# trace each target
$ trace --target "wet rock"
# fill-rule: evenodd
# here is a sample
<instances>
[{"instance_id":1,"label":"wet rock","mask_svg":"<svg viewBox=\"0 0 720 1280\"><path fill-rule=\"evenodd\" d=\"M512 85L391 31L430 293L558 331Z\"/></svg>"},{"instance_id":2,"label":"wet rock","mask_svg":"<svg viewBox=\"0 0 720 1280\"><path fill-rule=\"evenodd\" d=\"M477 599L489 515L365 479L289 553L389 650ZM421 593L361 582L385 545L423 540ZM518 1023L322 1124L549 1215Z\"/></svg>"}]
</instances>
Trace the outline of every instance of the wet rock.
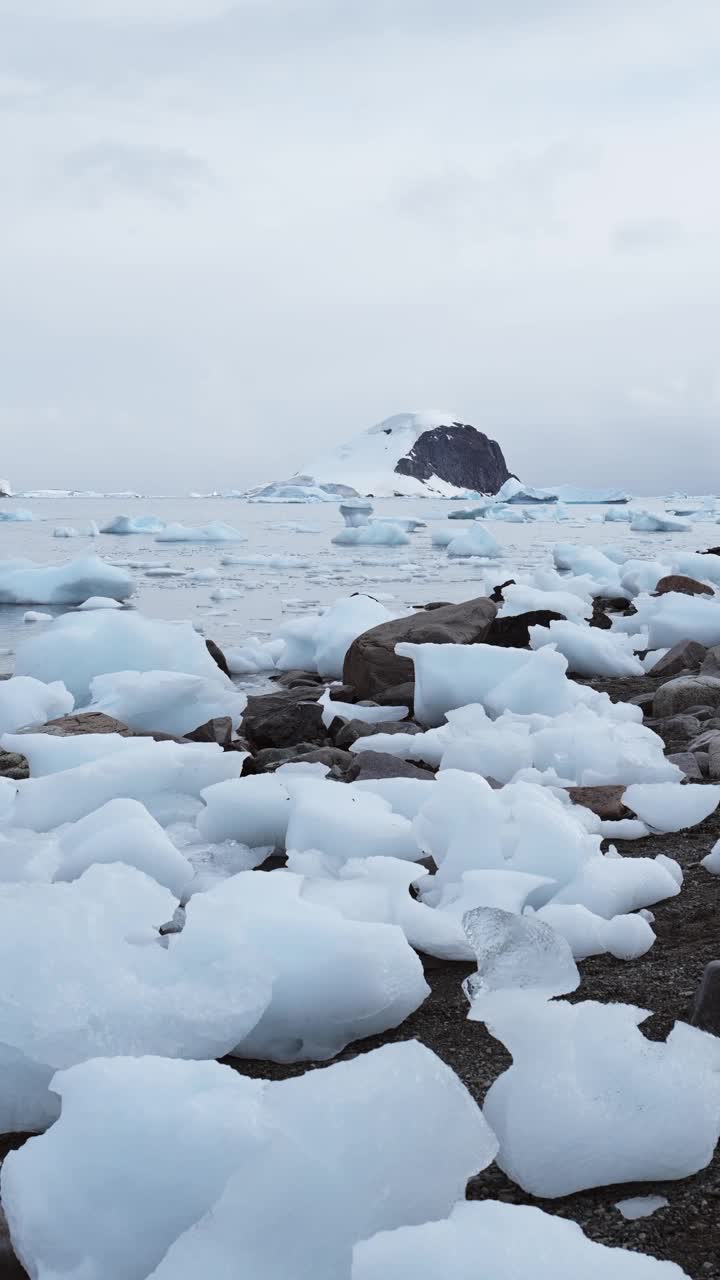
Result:
<instances>
[{"instance_id":1,"label":"wet rock","mask_svg":"<svg viewBox=\"0 0 720 1280\"><path fill-rule=\"evenodd\" d=\"M2 777L17 781L23 780L29 777L29 765L27 759L21 754L14 752L8 752L0 749L0 777Z\"/></svg>"},{"instance_id":2,"label":"wet rock","mask_svg":"<svg viewBox=\"0 0 720 1280\"><path fill-rule=\"evenodd\" d=\"M247 758L243 764L243 776L273 772L284 764L295 763L318 763L324 765L333 772L333 776L344 778L346 771L353 765L355 757L347 751L331 746L316 747L309 743L301 743L294 746L278 748L266 748Z\"/></svg>"},{"instance_id":3,"label":"wet rock","mask_svg":"<svg viewBox=\"0 0 720 1280\"><path fill-rule=\"evenodd\" d=\"M720 676L720 645L716 645L708 649L700 667L701 674L707 674Z\"/></svg>"},{"instance_id":4,"label":"wet rock","mask_svg":"<svg viewBox=\"0 0 720 1280\"><path fill-rule=\"evenodd\" d=\"M671 743L690 743L701 731L701 722L697 717L690 715L678 715L668 719L648 722L648 726L663 739L666 746Z\"/></svg>"},{"instance_id":5,"label":"wet rock","mask_svg":"<svg viewBox=\"0 0 720 1280\"><path fill-rule=\"evenodd\" d=\"M210 655L223 673L230 677L230 671L224 653L216 643L211 639L205 639L206 646Z\"/></svg>"},{"instance_id":6,"label":"wet rock","mask_svg":"<svg viewBox=\"0 0 720 1280\"><path fill-rule=\"evenodd\" d=\"M703 779L709 778L709 752L704 750L699 750L692 753L694 756Z\"/></svg>"},{"instance_id":7,"label":"wet rock","mask_svg":"<svg viewBox=\"0 0 720 1280\"><path fill-rule=\"evenodd\" d=\"M362 737L372 736L378 733L389 734L417 734L421 732L421 728L412 721L390 722L384 722L380 724L369 724L359 719L354 719L349 721L343 721L340 728L334 732L335 745L345 750L349 749L352 744Z\"/></svg>"},{"instance_id":8,"label":"wet rock","mask_svg":"<svg viewBox=\"0 0 720 1280\"><path fill-rule=\"evenodd\" d=\"M387 688L414 680L413 661L395 654L395 647L399 642L472 644L485 641L496 613L496 605L485 596L469 601L388 621L372 628L355 639L346 654L343 672L343 682L354 687L359 698L372 698Z\"/></svg>"},{"instance_id":9,"label":"wet rock","mask_svg":"<svg viewBox=\"0 0 720 1280\"><path fill-rule=\"evenodd\" d=\"M286 688L292 688L300 686L313 685L323 685L324 681L322 677L316 673L306 671L299 669L292 669L277 676L272 677L274 683Z\"/></svg>"},{"instance_id":10,"label":"wet rock","mask_svg":"<svg viewBox=\"0 0 720 1280\"><path fill-rule=\"evenodd\" d=\"M720 546L716 546L708 549L704 551L699 552L699 554L710 555L716 555L720 556Z\"/></svg>"},{"instance_id":11,"label":"wet rock","mask_svg":"<svg viewBox=\"0 0 720 1280\"><path fill-rule=\"evenodd\" d=\"M653 677L673 677L684 671L694 671L699 669L708 652L704 645L692 640L683 640L671 647L668 651L651 669L647 674Z\"/></svg>"},{"instance_id":12,"label":"wet rock","mask_svg":"<svg viewBox=\"0 0 720 1280\"><path fill-rule=\"evenodd\" d=\"M720 706L720 678L709 676L680 676L665 683L657 689L653 704L653 711L656 718L665 719L683 711L688 707L695 705Z\"/></svg>"},{"instance_id":13,"label":"wet rock","mask_svg":"<svg viewBox=\"0 0 720 1280\"><path fill-rule=\"evenodd\" d=\"M626 598L622 596L615 597L609 596L596 596L593 601L593 608L606 613L619 613L625 615L636 613L636 607Z\"/></svg>"},{"instance_id":14,"label":"wet rock","mask_svg":"<svg viewBox=\"0 0 720 1280\"><path fill-rule=\"evenodd\" d=\"M654 699L654 691L648 691L632 697L629 700L632 704L640 706L644 716L650 715L652 711L652 707Z\"/></svg>"},{"instance_id":15,"label":"wet rock","mask_svg":"<svg viewBox=\"0 0 720 1280\"><path fill-rule=\"evenodd\" d=\"M428 768L424 768L388 753L368 751L363 751L351 755L352 763L346 773L346 781L372 780L398 777L431 780L435 774Z\"/></svg>"},{"instance_id":16,"label":"wet rock","mask_svg":"<svg viewBox=\"0 0 720 1280\"><path fill-rule=\"evenodd\" d=\"M412 680L403 684L391 687L377 694L375 700L379 706L406 706L412 714L414 707L415 685Z\"/></svg>"},{"instance_id":17,"label":"wet rock","mask_svg":"<svg viewBox=\"0 0 720 1280\"><path fill-rule=\"evenodd\" d=\"M590 810L603 820L608 821L618 820L632 816L630 812L622 802L622 797L626 789L624 785L606 785L604 786L580 786L566 788L568 794L573 802Z\"/></svg>"},{"instance_id":18,"label":"wet rock","mask_svg":"<svg viewBox=\"0 0 720 1280\"><path fill-rule=\"evenodd\" d=\"M669 593L678 593L692 596L697 595L715 595L712 587L693 578L678 574L670 574L661 578L656 585L654 595L659 596Z\"/></svg>"},{"instance_id":19,"label":"wet rock","mask_svg":"<svg viewBox=\"0 0 720 1280\"><path fill-rule=\"evenodd\" d=\"M698 782L702 781L703 775L698 762L694 754L690 751L682 752L668 754L667 759L680 768L690 782Z\"/></svg>"},{"instance_id":20,"label":"wet rock","mask_svg":"<svg viewBox=\"0 0 720 1280\"><path fill-rule=\"evenodd\" d=\"M597 602L593 602L593 610L592 615L589 621L589 626L605 630L611 629L612 625L612 621L608 613L598 606Z\"/></svg>"},{"instance_id":21,"label":"wet rock","mask_svg":"<svg viewBox=\"0 0 720 1280\"><path fill-rule=\"evenodd\" d=\"M515 580L510 579L494 587L492 592L489 598L496 603L504 603L504 592L505 588L516 584Z\"/></svg>"},{"instance_id":22,"label":"wet rock","mask_svg":"<svg viewBox=\"0 0 720 1280\"><path fill-rule=\"evenodd\" d=\"M241 724L241 732L254 750L270 747L293 746L301 742L324 746L328 735L322 719L322 708L316 703L320 688L301 687L292 689L285 689L271 694L250 696Z\"/></svg>"},{"instance_id":23,"label":"wet rock","mask_svg":"<svg viewBox=\"0 0 720 1280\"><path fill-rule=\"evenodd\" d=\"M711 961L705 968L695 1000L691 1021L694 1026L716 1035L720 1035L720 961Z\"/></svg>"},{"instance_id":24,"label":"wet rock","mask_svg":"<svg viewBox=\"0 0 720 1280\"><path fill-rule=\"evenodd\" d=\"M336 701L354 703L356 700L356 694L354 689L349 685L338 684L329 688L329 696L331 701Z\"/></svg>"},{"instance_id":25,"label":"wet rock","mask_svg":"<svg viewBox=\"0 0 720 1280\"><path fill-rule=\"evenodd\" d=\"M233 725L231 717L216 717L209 720L184 736L190 741L204 743L215 743L227 750L231 749L233 733Z\"/></svg>"},{"instance_id":26,"label":"wet rock","mask_svg":"<svg viewBox=\"0 0 720 1280\"><path fill-rule=\"evenodd\" d=\"M529 628L533 626L549 627L552 621L565 621L564 615L548 610L535 610L512 616L500 618L496 617L492 623L484 643L498 647L529 648L530 644Z\"/></svg>"}]
</instances>

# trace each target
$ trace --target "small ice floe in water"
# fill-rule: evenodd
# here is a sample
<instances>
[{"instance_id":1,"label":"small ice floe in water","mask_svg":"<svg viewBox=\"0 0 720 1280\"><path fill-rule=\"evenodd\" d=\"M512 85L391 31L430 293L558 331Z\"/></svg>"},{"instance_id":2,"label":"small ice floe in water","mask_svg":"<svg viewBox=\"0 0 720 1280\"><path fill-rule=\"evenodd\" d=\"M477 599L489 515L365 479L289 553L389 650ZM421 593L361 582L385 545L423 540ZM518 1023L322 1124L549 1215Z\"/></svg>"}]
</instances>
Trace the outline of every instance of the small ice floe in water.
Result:
<instances>
[{"instance_id":1,"label":"small ice floe in water","mask_svg":"<svg viewBox=\"0 0 720 1280\"><path fill-rule=\"evenodd\" d=\"M335 545L354 546L374 545L395 546L409 544L410 538L398 524L387 523L380 521L370 523L365 523L356 527L347 527L341 530L333 537L332 541Z\"/></svg>"},{"instance_id":2,"label":"small ice floe in water","mask_svg":"<svg viewBox=\"0 0 720 1280\"><path fill-rule=\"evenodd\" d=\"M93 594L103 594L119 600L127 599L134 592L134 584L130 575L122 568L108 564L96 556L88 556L63 565L47 566L21 559L0 561L0 604L56 604L77 605Z\"/></svg>"},{"instance_id":3,"label":"small ice floe in water","mask_svg":"<svg viewBox=\"0 0 720 1280\"><path fill-rule=\"evenodd\" d=\"M87 611L106 609L118 609L123 607L121 602L109 597L103 596L92 596L77 606L78 610ZM48 617L51 615L39 615L43 617Z\"/></svg>"},{"instance_id":4,"label":"small ice floe in water","mask_svg":"<svg viewBox=\"0 0 720 1280\"><path fill-rule=\"evenodd\" d=\"M682 521L653 514L647 511L641 511L633 514L630 524L630 530L644 532L686 532L690 530L690 525Z\"/></svg>"},{"instance_id":5,"label":"small ice floe in water","mask_svg":"<svg viewBox=\"0 0 720 1280\"><path fill-rule=\"evenodd\" d=\"M639 1197L633 1197L616 1202L615 1206L626 1220L635 1220L649 1216L658 1210L668 1206L669 1202L664 1196L650 1195Z\"/></svg>"},{"instance_id":6,"label":"small ice floe in water","mask_svg":"<svg viewBox=\"0 0 720 1280\"><path fill-rule=\"evenodd\" d=\"M471 530L455 538L448 544L447 549L448 556L452 558L467 558L475 556L497 558L502 555L502 550L497 541L488 530L479 525L475 524Z\"/></svg>"},{"instance_id":7,"label":"small ice floe in water","mask_svg":"<svg viewBox=\"0 0 720 1280\"><path fill-rule=\"evenodd\" d=\"M28 624L46 621L52 621L53 615L42 612L28 610L23 616L23 622Z\"/></svg>"},{"instance_id":8,"label":"small ice floe in water","mask_svg":"<svg viewBox=\"0 0 720 1280\"><path fill-rule=\"evenodd\" d=\"M248 538L235 528L218 521L199 527L186 527L179 523L168 524L155 537L155 542L194 542L199 543L222 542L246 542Z\"/></svg>"},{"instance_id":9,"label":"small ice floe in water","mask_svg":"<svg viewBox=\"0 0 720 1280\"><path fill-rule=\"evenodd\" d=\"M373 504L365 499L357 499L349 499L340 504L339 510L347 528L359 527L367 524L373 512Z\"/></svg>"}]
</instances>

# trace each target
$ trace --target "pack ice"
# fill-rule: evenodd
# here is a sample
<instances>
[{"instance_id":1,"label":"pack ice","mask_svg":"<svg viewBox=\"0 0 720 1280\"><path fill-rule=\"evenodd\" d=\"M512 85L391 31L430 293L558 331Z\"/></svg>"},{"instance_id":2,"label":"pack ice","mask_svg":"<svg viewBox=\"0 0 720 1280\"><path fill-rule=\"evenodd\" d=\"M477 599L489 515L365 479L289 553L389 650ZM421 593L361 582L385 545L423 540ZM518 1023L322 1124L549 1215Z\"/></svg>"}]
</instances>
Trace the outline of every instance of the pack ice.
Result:
<instances>
[{"instance_id":1,"label":"pack ice","mask_svg":"<svg viewBox=\"0 0 720 1280\"><path fill-rule=\"evenodd\" d=\"M0 604L78 605L92 595L102 595L118 600L127 600L134 592L134 582L126 570L106 563L96 556L88 556L60 566L44 566L25 559L0 561Z\"/></svg>"}]
</instances>

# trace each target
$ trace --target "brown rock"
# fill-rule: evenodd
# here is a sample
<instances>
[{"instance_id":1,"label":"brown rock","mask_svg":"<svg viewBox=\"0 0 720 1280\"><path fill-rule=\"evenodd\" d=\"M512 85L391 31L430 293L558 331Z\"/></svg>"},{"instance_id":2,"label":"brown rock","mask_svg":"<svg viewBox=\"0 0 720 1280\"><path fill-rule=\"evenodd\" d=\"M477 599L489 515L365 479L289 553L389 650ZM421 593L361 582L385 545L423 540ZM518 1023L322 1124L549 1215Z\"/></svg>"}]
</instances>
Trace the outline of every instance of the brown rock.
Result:
<instances>
[{"instance_id":1,"label":"brown rock","mask_svg":"<svg viewBox=\"0 0 720 1280\"><path fill-rule=\"evenodd\" d=\"M346 774L347 782L399 777L414 778L432 781L434 774L429 768L424 768L389 753L369 751L362 751L352 754L352 763Z\"/></svg>"},{"instance_id":2,"label":"brown rock","mask_svg":"<svg viewBox=\"0 0 720 1280\"><path fill-rule=\"evenodd\" d=\"M315 695L307 688L299 688L268 695L250 696L241 725L242 732L254 750L270 747L295 746L299 743L310 743L314 746L326 744L328 734L322 719L322 709L317 703L316 699L319 687Z\"/></svg>"},{"instance_id":3,"label":"brown rock","mask_svg":"<svg viewBox=\"0 0 720 1280\"><path fill-rule=\"evenodd\" d=\"M608 785L604 786L579 786L566 788L573 803L580 805L590 810L598 816L601 820L612 821L623 819L631 816L630 811L622 804L622 797L626 789L625 785Z\"/></svg>"},{"instance_id":4,"label":"brown rock","mask_svg":"<svg viewBox=\"0 0 720 1280\"><path fill-rule=\"evenodd\" d=\"M112 717L99 712L81 712L57 718L47 722L39 729L23 730L19 732L40 732L51 735L60 736L73 736L87 734L108 734L112 733L127 737L135 736L132 730L124 723Z\"/></svg>"},{"instance_id":5,"label":"brown rock","mask_svg":"<svg viewBox=\"0 0 720 1280\"><path fill-rule=\"evenodd\" d=\"M415 686L413 680L403 684L391 687L377 694L376 699L377 704L383 706L406 706L412 714L414 706Z\"/></svg>"},{"instance_id":6,"label":"brown rock","mask_svg":"<svg viewBox=\"0 0 720 1280\"><path fill-rule=\"evenodd\" d=\"M533 626L549 627L552 621L565 621L564 615L548 610L537 610L526 612L522 614L500 618L496 617L492 623L484 643L498 647L529 648L530 644L529 628Z\"/></svg>"},{"instance_id":7,"label":"brown rock","mask_svg":"<svg viewBox=\"0 0 720 1280\"><path fill-rule=\"evenodd\" d=\"M367 631L353 641L346 655L343 672L343 682L354 686L358 698L370 698L390 687L412 681L414 677L413 661L395 654L395 646L401 642L422 643L447 643L470 644L484 642L496 613L496 605L485 596L476 599L388 621Z\"/></svg>"},{"instance_id":8,"label":"brown rock","mask_svg":"<svg viewBox=\"0 0 720 1280\"><path fill-rule=\"evenodd\" d=\"M676 574L671 574L663 577L657 583L654 595L659 596L669 593L678 593L692 596L697 595L714 595L713 589L706 584L687 576Z\"/></svg>"},{"instance_id":9,"label":"brown rock","mask_svg":"<svg viewBox=\"0 0 720 1280\"><path fill-rule=\"evenodd\" d=\"M316 673L309 672L299 669L292 669L277 676L272 677L273 682L285 688L293 688L298 686L313 685L323 685L324 681L322 677Z\"/></svg>"},{"instance_id":10,"label":"brown rock","mask_svg":"<svg viewBox=\"0 0 720 1280\"><path fill-rule=\"evenodd\" d=\"M661 719L667 718L680 712L693 705L720 707L720 678L711 676L680 676L663 684L656 690L653 706L654 717Z\"/></svg>"},{"instance_id":11,"label":"brown rock","mask_svg":"<svg viewBox=\"0 0 720 1280\"><path fill-rule=\"evenodd\" d=\"M341 726L334 734L335 745L347 751L352 744L362 737L372 736L379 733L395 735L400 734L409 734L416 735L422 731L413 721L385 722L378 724L370 724L359 719L342 722Z\"/></svg>"},{"instance_id":12,"label":"brown rock","mask_svg":"<svg viewBox=\"0 0 720 1280\"><path fill-rule=\"evenodd\" d=\"M694 782L701 782L703 777L703 773L695 756L691 751L681 752L668 754L667 759L681 769L689 781Z\"/></svg>"},{"instance_id":13,"label":"brown rock","mask_svg":"<svg viewBox=\"0 0 720 1280\"><path fill-rule=\"evenodd\" d=\"M692 640L683 640L672 646L668 651L651 669L647 674L652 677L661 677L670 678L679 674L684 671L691 671L699 669L708 652L704 645Z\"/></svg>"},{"instance_id":14,"label":"brown rock","mask_svg":"<svg viewBox=\"0 0 720 1280\"><path fill-rule=\"evenodd\" d=\"M185 735L188 740L201 743L216 743L226 750L230 749L233 733L233 726L231 717L216 717L210 719L202 725Z\"/></svg>"}]
</instances>

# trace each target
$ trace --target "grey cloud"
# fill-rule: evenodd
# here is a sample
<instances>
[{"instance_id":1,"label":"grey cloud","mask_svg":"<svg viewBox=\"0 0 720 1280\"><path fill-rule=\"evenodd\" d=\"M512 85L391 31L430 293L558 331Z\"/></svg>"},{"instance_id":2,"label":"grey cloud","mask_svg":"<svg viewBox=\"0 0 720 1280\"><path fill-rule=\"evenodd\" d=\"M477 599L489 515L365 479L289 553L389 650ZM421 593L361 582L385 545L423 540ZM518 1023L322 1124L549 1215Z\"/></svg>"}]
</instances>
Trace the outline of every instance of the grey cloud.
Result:
<instances>
[{"instance_id":1,"label":"grey cloud","mask_svg":"<svg viewBox=\"0 0 720 1280\"><path fill-rule=\"evenodd\" d=\"M611 235L612 246L618 251L625 253L640 253L660 251L680 243L684 237L684 229L681 223L673 219L656 216L643 219L628 220L613 228Z\"/></svg>"},{"instance_id":2,"label":"grey cloud","mask_svg":"<svg viewBox=\"0 0 720 1280\"><path fill-rule=\"evenodd\" d=\"M163 200L175 204L184 204L195 189L213 183L210 167L200 158L180 148L103 141L74 151L65 157L62 166L63 176L91 202L101 202L118 194L129 194Z\"/></svg>"}]
</instances>

